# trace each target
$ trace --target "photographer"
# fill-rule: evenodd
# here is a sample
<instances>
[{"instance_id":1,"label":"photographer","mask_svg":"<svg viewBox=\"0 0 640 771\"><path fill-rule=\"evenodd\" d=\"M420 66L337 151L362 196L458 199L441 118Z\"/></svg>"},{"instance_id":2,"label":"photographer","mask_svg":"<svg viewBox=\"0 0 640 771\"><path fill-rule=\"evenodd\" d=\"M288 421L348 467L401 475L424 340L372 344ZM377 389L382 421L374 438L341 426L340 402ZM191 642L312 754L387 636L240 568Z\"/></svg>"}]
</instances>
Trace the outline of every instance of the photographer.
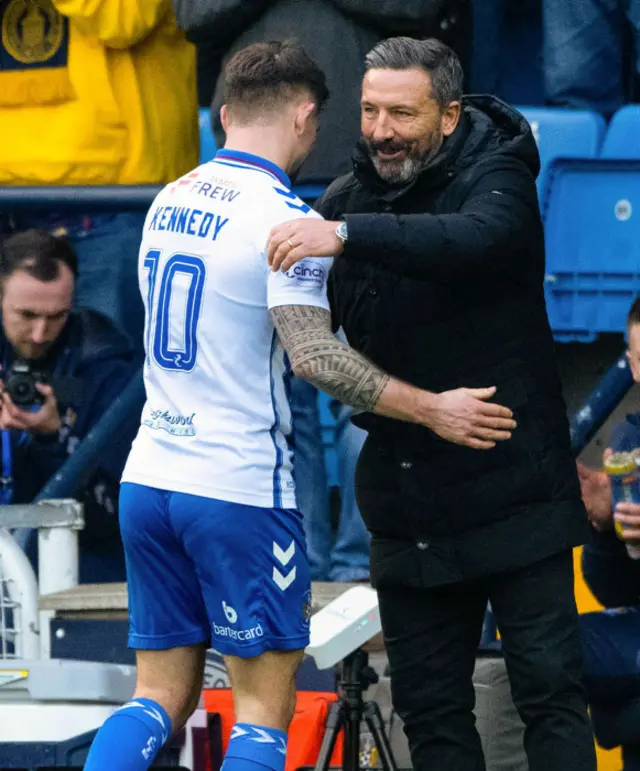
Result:
<instances>
[{"instance_id":1,"label":"photographer","mask_svg":"<svg viewBox=\"0 0 640 771\"><path fill-rule=\"evenodd\" d=\"M0 248L0 276L2 327L0 337L0 364L2 368L0 420L2 460L0 484L0 503L29 503L73 452L133 374L129 341L105 317L88 310L72 311L72 303L78 268L76 255L68 243L43 231L29 230L9 236ZM80 582L124 580L124 566L116 515L116 506L119 476L130 442L122 435L114 443L77 497L85 503L85 528L80 537L81 551Z\"/></svg>"}]
</instances>

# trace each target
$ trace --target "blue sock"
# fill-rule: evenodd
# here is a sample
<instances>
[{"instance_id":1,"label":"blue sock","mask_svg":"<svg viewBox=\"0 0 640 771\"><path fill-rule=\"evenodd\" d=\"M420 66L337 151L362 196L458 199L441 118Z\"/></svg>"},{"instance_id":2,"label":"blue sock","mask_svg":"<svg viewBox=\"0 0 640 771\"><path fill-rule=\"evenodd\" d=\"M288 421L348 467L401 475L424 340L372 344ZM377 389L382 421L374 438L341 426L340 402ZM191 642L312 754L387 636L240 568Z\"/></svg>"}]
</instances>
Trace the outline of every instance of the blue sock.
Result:
<instances>
[{"instance_id":1,"label":"blue sock","mask_svg":"<svg viewBox=\"0 0 640 771\"><path fill-rule=\"evenodd\" d=\"M229 743L221 771L261 771L265 768L275 771L284 771L287 743L287 734L277 729L253 725L245 723L237 723L233 726Z\"/></svg>"},{"instance_id":2,"label":"blue sock","mask_svg":"<svg viewBox=\"0 0 640 771\"><path fill-rule=\"evenodd\" d=\"M158 753L171 734L172 730L171 720L161 705L150 699L138 698L124 705L110 716L101 727L92 744L84 769L90 771L148 771Z\"/></svg>"}]
</instances>

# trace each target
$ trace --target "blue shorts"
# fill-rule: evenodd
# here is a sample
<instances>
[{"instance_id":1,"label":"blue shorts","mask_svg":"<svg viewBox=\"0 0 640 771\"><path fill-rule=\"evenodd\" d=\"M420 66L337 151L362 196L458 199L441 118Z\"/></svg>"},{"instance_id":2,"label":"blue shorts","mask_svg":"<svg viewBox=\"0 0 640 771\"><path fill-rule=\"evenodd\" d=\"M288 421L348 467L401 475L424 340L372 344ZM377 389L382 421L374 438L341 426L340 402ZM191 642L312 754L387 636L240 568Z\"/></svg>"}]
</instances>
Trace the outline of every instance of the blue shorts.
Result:
<instances>
[{"instance_id":1,"label":"blue shorts","mask_svg":"<svg viewBox=\"0 0 640 771\"><path fill-rule=\"evenodd\" d=\"M119 517L127 564L130 627L129 646L136 649L157 650L208 642L221 654L250 658L268 650L300 650L308 646L311 593L310 577L301 514L294 510L262 508L158 489L131 483L121 485Z\"/></svg>"}]
</instances>

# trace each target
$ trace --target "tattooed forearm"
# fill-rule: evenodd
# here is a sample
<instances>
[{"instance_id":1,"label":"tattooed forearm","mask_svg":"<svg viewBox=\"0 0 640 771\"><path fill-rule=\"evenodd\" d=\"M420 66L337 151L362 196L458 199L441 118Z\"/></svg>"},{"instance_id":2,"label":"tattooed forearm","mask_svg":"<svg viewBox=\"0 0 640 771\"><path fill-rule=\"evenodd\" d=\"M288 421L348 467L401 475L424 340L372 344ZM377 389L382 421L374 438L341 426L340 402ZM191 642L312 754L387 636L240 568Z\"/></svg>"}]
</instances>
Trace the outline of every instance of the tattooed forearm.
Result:
<instances>
[{"instance_id":1,"label":"tattooed forearm","mask_svg":"<svg viewBox=\"0 0 640 771\"><path fill-rule=\"evenodd\" d=\"M325 309L309 306L281 306L271 310L271 317L281 341L290 358L294 372L342 402L367 411L374 409L389 380L389 376L356 351L337 339L332 333L330 315Z\"/></svg>"}]
</instances>

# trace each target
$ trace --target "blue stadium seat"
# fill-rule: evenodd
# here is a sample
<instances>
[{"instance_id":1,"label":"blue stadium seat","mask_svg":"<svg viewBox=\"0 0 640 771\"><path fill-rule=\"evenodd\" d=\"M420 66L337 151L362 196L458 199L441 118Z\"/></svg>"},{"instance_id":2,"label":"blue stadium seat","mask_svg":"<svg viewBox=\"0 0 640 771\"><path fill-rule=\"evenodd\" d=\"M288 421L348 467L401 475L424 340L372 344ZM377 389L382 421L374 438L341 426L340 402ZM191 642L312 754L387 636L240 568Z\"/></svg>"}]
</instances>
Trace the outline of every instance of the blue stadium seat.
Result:
<instances>
[{"instance_id":1,"label":"blue stadium seat","mask_svg":"<svg viewBox=\"0 0 640 771\"><path fill-rule=\"evenodd\" d=\"M594 112L554 108L520 107L519 110L530 124L539 149L541 161L541 170L538 180L538 191L541 202L545 196L547 189L549 165L556 158L592 158L598 155L605 131L605 122L601 115Z\"/></svg>"},{"instance_id":2,"label":"blue stadium seat","mask_svg":"<svg viewBox=\"0 0 640 771\"><path fill-rule=\"evenodd\" d=\"M554 161L549 170L550 181L545 220L545 234L547 253L545 287L549 317L556 340L591 342L600 332L624 332L627 312L633 300L640 292L640 160L623 161L598 158L589 160L568 159Z\"/></svg>"},{"instance_id":3,"label":"blue stadium seat","mask_svg":"<svg viewBox=\"0 0 640 771\"><path fill-rule=\"evenodd\" d=\"M201 108L199 111L200 150L200 165L212 160L216 152L216 141L211 126L211 114L209 108Z\"/></svg>"},{"instance_id":4,"label":"blue stadium seat","mask_svg":"<svg viewBox=\"0 0 640 771\"><path fill-rule=\"evenodd\" d=\"M336 420L330 408L332 397L325 393L320 391L318 394L318 401L319 415L323 441L328 481L330 487L339 486L338 467L338 462L335 444L336 436Z\"/></svg>"},{"instance_id":5,"label":"blue stadium seat","mask_svg":"<svg viewBox=\"0 0 640 771\"><path fill-rule=\"evenodd\" d=\"M613 116L604 139L601 153L601 157L615 159L640 159L640 105L629 105L622 108Z\"/></svg>"}]
</instances>

